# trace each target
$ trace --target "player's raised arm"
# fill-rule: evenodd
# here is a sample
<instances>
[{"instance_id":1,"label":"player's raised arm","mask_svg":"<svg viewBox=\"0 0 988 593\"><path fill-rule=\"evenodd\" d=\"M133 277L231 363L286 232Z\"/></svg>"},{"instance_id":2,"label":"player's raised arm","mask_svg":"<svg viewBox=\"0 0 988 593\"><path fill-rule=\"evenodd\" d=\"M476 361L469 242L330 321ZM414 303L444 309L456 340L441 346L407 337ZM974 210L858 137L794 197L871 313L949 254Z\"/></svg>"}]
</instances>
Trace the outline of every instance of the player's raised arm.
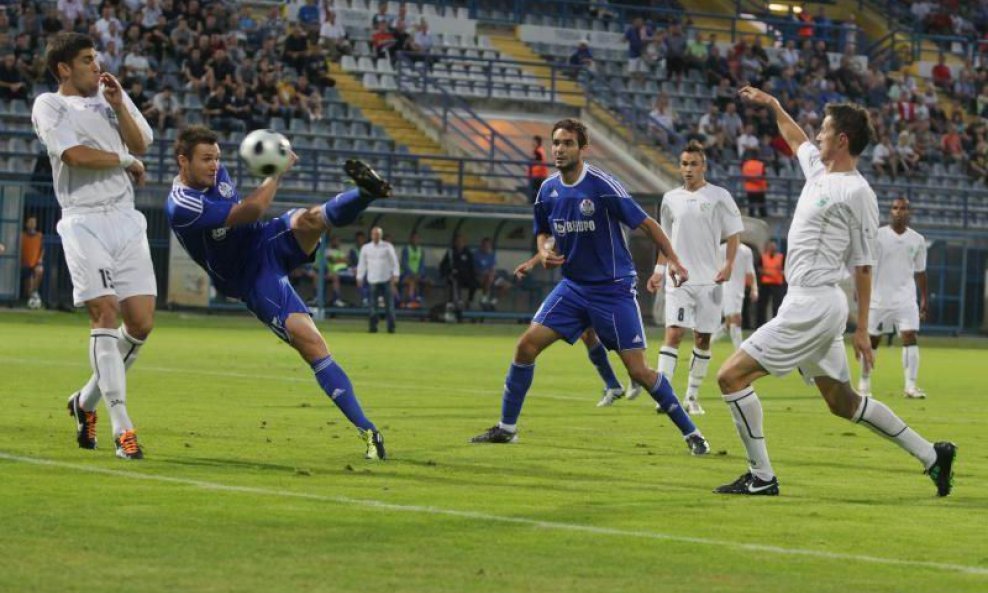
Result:
<instances>
[{"instance_id":1,"label":"player's raised arm","mask_svg":"<svg viewBox=\"0 0 988 593\"><path fill-rule=\"evenodd\" d=\"M803 130L783 108L778 99L768 93L751 86L746 86L739 91L740 96L746 103L767 107L775 114L776 121L780 132L794 154L796 154L800 146L810 140Z\"/></svg>"},{"instance_id":2,"label":"player's raised arm","mask_svg":"<svg viewBox=\"0 0 988 593\"><path fill-rule=\"evenodd\" d=\"M149 124L123 89L120 83L112 74L104 72L100 76L100 81L104 86L103 93L104 97L116 114L121 138L132 155L144 155L153 140L153 133Z\"/></svg>"},{"instance_id":3,"label":"player's raised arm","mask_svg":"<svg viewBox=\"0 0 988 593\"><path fill-rule=\"evenodd\" d=\"M638 228L642 229L652 240L659 249L659 261L665 261L670 276L673 280L675 286L679 286L688 279L688 272L682 265L672 246L671 242L656 220L648 216ZM666 268L659 269L662 264L657 263L655 271L648 282L647 287L650 292L655 292L661 284Z\"/></svg>"},{"instance_id":4,"label":"player's raised arm","mask_svg":"<svg viewBox=\"0 0 988 593\"><path fill-rule=\"evenodd\" d=\"M226 227L255 223L260 220L270 206L278 189L281 178L294 164L298 159L297 155L292 151L290 165L280 174L268 177L248 196L232 208L226 220Z\"/></svg>"}]
</instances>

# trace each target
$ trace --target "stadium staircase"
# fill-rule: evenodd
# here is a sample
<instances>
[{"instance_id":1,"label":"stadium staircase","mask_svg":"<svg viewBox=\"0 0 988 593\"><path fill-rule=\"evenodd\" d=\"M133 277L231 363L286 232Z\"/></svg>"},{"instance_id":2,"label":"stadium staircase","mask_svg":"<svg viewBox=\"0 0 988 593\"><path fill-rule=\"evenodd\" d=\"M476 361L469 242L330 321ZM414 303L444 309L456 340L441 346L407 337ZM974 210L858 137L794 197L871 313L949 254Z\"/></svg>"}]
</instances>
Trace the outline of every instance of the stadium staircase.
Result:
<instances>
[{"instance_id":1,"label":"stadium staircase","mask_svg":"<svg viewBox=\"0 0 988 593\"><path fill-rule=\"evenodd\" d=\"M352 105L358 105L366 118L373 124L383 129L397 143L407 148L410 154L416 157L421 164L427 166L446 184L456 186L460 183L457 165L454 161L440 160L428 157L436 155L445 155L446 151L440 144L427 136L399 111L375 91L367 89L359 78L353 74L344 71L339 63L330 63L331 74L337 83L335 88L343 100ZM483 189L467 189L463 192L465 200L473 203L500 204L505 202L505 194ZM463 180L464 187L475 188L484 188L487 184L480 176L465 174Z\"/></svg>"}]
</instances>

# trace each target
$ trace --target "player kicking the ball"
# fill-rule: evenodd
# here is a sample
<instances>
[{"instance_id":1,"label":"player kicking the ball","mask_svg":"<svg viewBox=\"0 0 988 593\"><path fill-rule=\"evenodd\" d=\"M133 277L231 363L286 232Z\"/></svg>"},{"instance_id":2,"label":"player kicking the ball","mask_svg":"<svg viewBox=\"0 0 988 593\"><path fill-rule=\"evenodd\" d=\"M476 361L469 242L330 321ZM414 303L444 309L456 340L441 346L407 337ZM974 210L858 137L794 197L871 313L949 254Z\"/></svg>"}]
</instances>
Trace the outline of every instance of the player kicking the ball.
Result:
<instances>
[{"instance_id":1,"label":"player kicking the ball","mask_svg":"<svg viewBox=\"0 0 988 593\"><path fill-rule=\"evenodd\" d=\"M363 412L347 375L331 356L325 341L312 320L305 305L288 280L287 272L311 260L322 236L331 226L338 227L351 223L375 199L390 195L392 187L361 161L346 161L345 170L358 187L340 194L324 204L307 209L294 209L276 218L262 221L278 189L280 175L266 178L257 189L245 198L241 198L226 169L220 163L218 136L206 127L193 126L180 131L174 151L180 168L166 204L166 212L172 229L188 254L207 271L216 289L226 296L242 300L250 311L280 338L296 349L311 368L319 385L359 431L366 444L366 458L385 459L385 450L382 435Z\"/></svg>"},{"instance_id":2,"label":"player kicking the ball","mask_svg":"<svg viewBox=\"0 0 988 593\"><path fill-rule=\"evenodd\" d=\"M872 367L874 359L868 334L871 290L871 269L875 262L878 211L876 196L857 168L858 158L874 135L866 109L853 104L827 104L816 147L774 97L753 87L744 87L739 93L745 101L773 110L781 133L799 160L807 180L798 201L788 236L788 255L785 268L789 289L778 316L751 335L720 369L717 380L749 459L749 470L738 479L715 490L719 494L778 495L779 484L769 459L763 430L762 407L751 383L769 373L780 377L798 368L806 381L813 381L833 414L863 424L881 436L896 443L919 460L935 484L939 496L948 496L952 487L952 469L957 447L951 442L930 443L905 424L888 406L870 397L861 397L851 386L843 335L848 310L847 299L838 285L847 267L852 268L860 306L852 346L866 369Z\"/></svg>"},{"instance_id":3,"label":"player kicking the ball","mask_svg":"<svg viewBox=\"0 0 988 593\"><path fill-rule=\"evenodd\" d=\"M541 262L547 268L562 267L563 278L543 302L527 331L519 339L505 382L500 422L471 440L475 443L511 443L517 441L517 420L534 376L535 361L541 352L561 338L572 344L591 326L606 347L617 351L633 380L648 387L650 394L680 430L693 455L707 454L709 446L680 404L668 380L647 366L644 354L646 346L644 328L636 297L636 274L622 226L643 229L668 259L671 277L677 284L687 280L687 271L681 266L669 240L656 221L648 216L617 180L583 160L589 143L586 129L580 121L565 119L555 123L552 132L552 152L558 172L542 183L534 207L534 226Z\"/></svg>"}]
</instances>

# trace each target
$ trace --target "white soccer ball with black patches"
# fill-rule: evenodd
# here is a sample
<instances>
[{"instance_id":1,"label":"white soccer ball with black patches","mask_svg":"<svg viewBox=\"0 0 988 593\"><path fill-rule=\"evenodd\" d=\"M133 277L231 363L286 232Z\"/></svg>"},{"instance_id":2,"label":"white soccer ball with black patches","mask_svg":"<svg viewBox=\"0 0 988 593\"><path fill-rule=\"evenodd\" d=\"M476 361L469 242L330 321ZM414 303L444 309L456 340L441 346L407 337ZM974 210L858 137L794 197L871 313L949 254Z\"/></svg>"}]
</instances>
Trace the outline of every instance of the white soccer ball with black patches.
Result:
<instances>
[{"instance_id":1,"label":"white soccer ball with black patches","mask_svg":"<svg viewBox=\"0 0 988 593\"><path fill-rule=\"evenodd\" d=\"M261 177L267 177L280 174L287 169L291 161L291 144L285 136L271 129L261 129L250 132L243 140L239 149L240 155L251 174Z\"/></svg>"}]
</instances>

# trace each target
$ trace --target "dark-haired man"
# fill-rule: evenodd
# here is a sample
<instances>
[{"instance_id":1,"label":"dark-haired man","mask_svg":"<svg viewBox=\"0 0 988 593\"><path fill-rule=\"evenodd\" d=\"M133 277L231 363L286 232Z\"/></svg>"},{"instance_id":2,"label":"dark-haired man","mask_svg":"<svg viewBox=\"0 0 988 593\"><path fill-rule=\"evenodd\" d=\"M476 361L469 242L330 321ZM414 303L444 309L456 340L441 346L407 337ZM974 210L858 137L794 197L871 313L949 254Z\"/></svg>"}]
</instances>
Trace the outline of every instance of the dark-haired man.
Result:
<instances>
[{"instance_id":1,"label":"dark-haired man","mask_svg":"<svg viewBox=\"0 0 988 593\"><path fill-rule=\"evenodd\" d=\"M134 182L143 183L146 168L134 155L142 155L152 141L152 129L116 78L108 73L101 73L92 39L77 33L59 33L48 41L45 65L59 83L58 92L41 94L34 103L32 114L33 126L51 161L55 193L62 210L58 227L73 286L74 306L87 306L91 324L89 359L94 373L87 384L69 399L68 408L77 421L77 442L81 448L96 448L96 405L104 397L111 419L118 458L141 459L143 455L126 408L126 369L132 365L140 348L151 331L157 287L146 234L147 224L143 215L134 208ZM124 324L118 328L118 315L122 314Z\"/></svg>"},{"instance_id":2,"label":"dark-haired man","mask_svg":"<svg viewBox=\"0 0 988 593\"><path fill-rule=\"evenodd\" d=\"M757 330L722 366L717 377L725 401L729 406L749 461L749 470L732 483L716 488L718 494L777 495L780 487L768 457L762 423L762 407L751 383L768 374L782 376L798 368L805 380L814 382L833 414L864 425L903 448L919 460L936 485L939 497L949 495L956 447L951 442L930 443L906 425L888 406L870 397L861 397L851 386L843 335L848 309L847 299L838 284L848 268L852 268L859 301L856 330L852 342L855 353L867 370L875 363L868 334L871 291L871 269L875 264L878 210L876 197L865 178L857 171L857 160L874 135L866 109L852 104L829 104L817 139L819 148L813 145L800 127L773 96L752 87L744 87L739 94L747 102L774 110L781 135L793 150L807 179L797 204L788 235L788 254L785 272L790 287L777 317Z\"/></svg>"},{"instance_id":3,"label":"dark-haired man","mask_svg":"<svg viewBox=\"0 0 988 593\"><path fill-rule=\"evenodd\" d=\"M342 193L323 204L306 209L293 209L274 219L262 220L276 193L282 174L267 178L247 198L241 198L226 169L221 164L217 133L204 127L192 126L181 131L176 141L175 154L180 169L166 204L166 213L171 227L182 246L194 261L207 271L215 288L225 296L242 300L250 311L280 338L293 347L310 366L320 387L359 431L366 445L366 459L385 459L383 436L364 414L348 376L331 356L325 341L312 320L306 306L289 282L288 272L311 261L323 235L331 226L338 227L350 224L376 198L390 196L391 186L360 161L346 161L345 170L358 187Z\"/></svg>"},{"instance_id":4,"label":"dark-haired man","mask_svg":"<svg viewBox=\"0 0 988 593\"><path fill-rule=\"evenodd\" d=\"M583 159L590 141L585 126L577 120L563 118L552 129L552 154L558 172L543 182L534 206L534 229L542 265L547 268L561 267L563 278L541 305L530 326L519 340L505 382L500 422L471 440L475 443L511 443L517 441L517 420L534 376L534 362L541 352L560 339L574 344L588 328L593 328L606 348L617 351L633 380L647 387L653 398L681 432L692 455L709 453L709 445L683 409L668 380L648 367L645 361L646 342L644 328L636 297L637 278L634 264L625 239L623 227L643 229L667 259L670 276L677 286L687 279L687 271L680 263L668 237L656 221L647 215L616 179Z\"/></svg>"}]
</instances>

